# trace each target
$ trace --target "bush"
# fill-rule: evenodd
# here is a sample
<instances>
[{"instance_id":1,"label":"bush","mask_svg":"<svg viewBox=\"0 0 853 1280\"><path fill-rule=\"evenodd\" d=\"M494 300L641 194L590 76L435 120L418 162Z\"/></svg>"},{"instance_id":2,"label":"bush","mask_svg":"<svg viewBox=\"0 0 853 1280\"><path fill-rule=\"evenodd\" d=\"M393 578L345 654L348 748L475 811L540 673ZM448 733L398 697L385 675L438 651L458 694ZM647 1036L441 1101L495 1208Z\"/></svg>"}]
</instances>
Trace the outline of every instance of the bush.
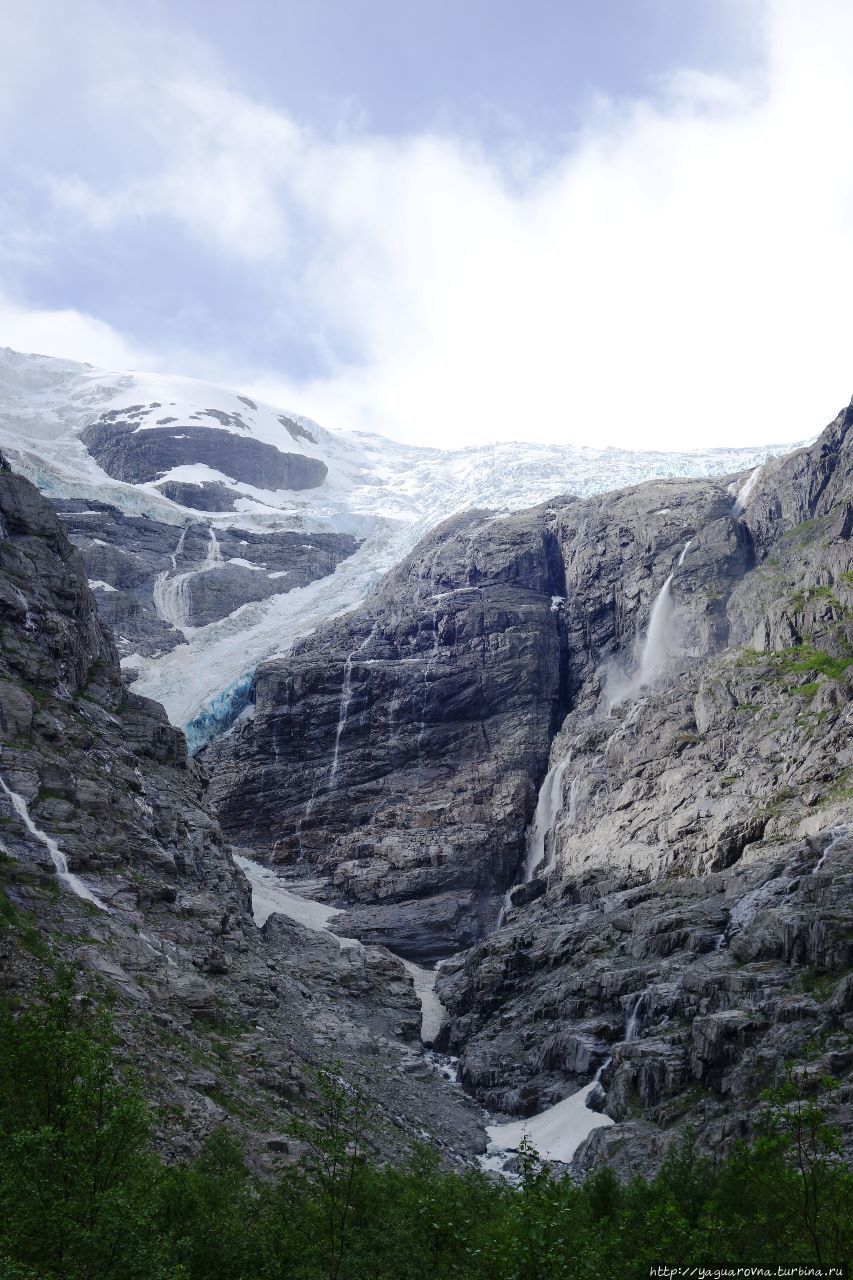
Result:
<instances>
[{"instance_id":1,"label":"bush","mask_svg":"<svg viewBox=\"0 0 853 1280\"><path fill-rule=\"evenodd\" d=\"M478 1171L446 1173L436 1152L417 1146L405 1168L383 1166L371 1159L373 1115L365 1099L333 1066L316 1075L314 1113L296 1118L290 1127L305 1154L300 1164L264 1181L251 1174L239 1144L224 1128L212 1133L196 1161L168 1167L148 1152L149 1114L135 1080L118 1070L110 1019L89 1000L76 997L67 975L55 985L43 987L32 1009L17 1019L0 1014L0 1276L5 1280L364 1280L622 1280L649 1276L649 1267L842 1266L850 1261L853 1177L841 1158L840 1138L806 1090L803 1075L791 1069L782 1087L767 1096L762 1129L753 1145L740 1144L718 1168L701 1157L689 1132L671 1152L656 1178L622 1185L606 1167L580 1185L553 1177L530 1148L520 1151L518 1185L493 1181Z\"/></svg>"}]
</instances>

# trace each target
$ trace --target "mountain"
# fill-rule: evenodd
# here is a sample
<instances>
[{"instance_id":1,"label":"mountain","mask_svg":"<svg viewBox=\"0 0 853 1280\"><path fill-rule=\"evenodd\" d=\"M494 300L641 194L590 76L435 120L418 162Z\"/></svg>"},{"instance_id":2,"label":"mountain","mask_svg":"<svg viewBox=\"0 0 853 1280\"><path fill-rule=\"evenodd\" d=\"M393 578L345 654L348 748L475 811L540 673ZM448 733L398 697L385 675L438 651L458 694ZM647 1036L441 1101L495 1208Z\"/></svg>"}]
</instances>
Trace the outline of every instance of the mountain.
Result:
<instances>
[{"instance_id":1,"label":"mountain","mask_svg":"<svg viewBox=\"0 0 853 1280\"><path fill-rule=\"evenodd\" d=\"M331 926L424 963L443 960L436 988L449 1013L441 1043L459 1058L460 1079L492 1112L538 1117L595 1081L609 1125L598 1128L576 1157L587 1168L601 1158L624 1170L654 1167L680 1126L689 1122L712 1153L751 1130L771 1069L814 1048L813 1079L849 1074L853 1065L853 752L853 411L850 407L809 448L769 461L736 486L715 478L654 481L593 498L559 498L521 514L467 513L443 523L374 589L360 608L327 624L257 670L255 713L205 749L213 802L227 833L271 863L325 876L325 898L345 911Z\"/></svg>"},{"instance_id":2,"label":"mountain","mask_svg":"<svg viewBox=\"0 0 853 1280\"><path fill-rule=\"evenodd\" d=\"M490 1168L506 1167L528 1124L540 1151L581 1175L604 1163L622 1176L659 1167L670 1144L692 1128L699 1151L716 1157L758 1129L764 1087L793 1061L799 1084L853 1147L849 1102L853 1079L853 407L842 411L813 444L782 456L655 459L549 448L487 451L444 453L322 431L310 422L210 388L6 354L3 428L14 466L0 464L0 980L11 1003L26 1004L39 977L59 960L73 967L82 987L112 997L125 1055L141 1067L154 1098L185 1123L159 1135L169 1159L183 1157L223 1119L246 1139L258 1168L300 1155L281 1130L311 1095L311 1067L333 1060L380 1108L379 1157L400 1161L419 1135L449 1164L471 1162L491 1138ZM160 685L199 749L194 757L162 706L141 692ZM257 489L261 466L291 488ZM690 467L699 475L656 475L656 466Z\"/></svg>"},{"instance_id":3,"label":"mountain","mask_svg":"<svg viewBox=\"0 0 853 1280\"><path fill-rule=\"evenodd\" d=\"M234 720L253 698L252 673L261 661L283 651L325 621L360 604L374 584L443 519L473 507L517 511L561 492L587 496L654 477L741 473L780 449L740 449L665 454L515 443L456 450L417 448L363 433L330 432L301 416L206 383L174 376L119 372L2 349L0 353L0 445L17 469L54 501L76 546L80 547L100 610L116 634L122 665L136 692L163 702L172 721L187 731L192 751Z\"/></svg>"},{"instance_id":4,"label":"mountain","mask_svg":"<svg viewBox=\"0 0 853 1280\"><path fill-rule=\"evenodd\" d=\"M161 1146L172 1160L196 1151L206 1135L224 1121L245 1138L260 1169L298 1153L282 1131L289 1115L312 1097L312 1069L340 1058L347 1080L379 1108L381 1149L396 1159L409 1149L412 1126L452 1163L485 1146L480 1109L424 1058L420 1042L421 1004L402 962L382 948L345 944L281 914L282 895L254 896L206 802L204 773L187 755L184 734L169 724L161 706L124 689L113 639L98 613L79 551L70 544L62 522L34 487L0 459L0 991L13 1008L27 1004L40 979L64 963L82 986L110 1002L124 1057L141 1071L162 1115Z\"/></svg>"}]
</instances>

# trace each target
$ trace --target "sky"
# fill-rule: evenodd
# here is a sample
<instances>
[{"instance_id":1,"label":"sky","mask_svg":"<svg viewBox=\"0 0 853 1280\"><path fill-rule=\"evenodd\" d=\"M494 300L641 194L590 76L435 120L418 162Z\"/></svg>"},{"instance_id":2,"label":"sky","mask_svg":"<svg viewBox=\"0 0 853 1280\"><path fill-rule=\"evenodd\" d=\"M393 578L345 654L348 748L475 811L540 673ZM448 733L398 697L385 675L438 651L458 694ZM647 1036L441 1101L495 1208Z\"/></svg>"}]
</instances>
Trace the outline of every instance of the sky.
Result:
<instances>
[{"instance_id":1,"label":"sky","mask_svg":"<svg viewBox=\"0 0 853 1280\"><path fill-rule=\"evenodd\" d=\"M0 0L0 344L105 366L184 373L242 389L333 427L375 431L411 442L452 446L518 439L665 449L795 441L815 434L853 394L850 305L853 259L853 5L844 0L378 0Z\"/></svg>"}]
</instances>

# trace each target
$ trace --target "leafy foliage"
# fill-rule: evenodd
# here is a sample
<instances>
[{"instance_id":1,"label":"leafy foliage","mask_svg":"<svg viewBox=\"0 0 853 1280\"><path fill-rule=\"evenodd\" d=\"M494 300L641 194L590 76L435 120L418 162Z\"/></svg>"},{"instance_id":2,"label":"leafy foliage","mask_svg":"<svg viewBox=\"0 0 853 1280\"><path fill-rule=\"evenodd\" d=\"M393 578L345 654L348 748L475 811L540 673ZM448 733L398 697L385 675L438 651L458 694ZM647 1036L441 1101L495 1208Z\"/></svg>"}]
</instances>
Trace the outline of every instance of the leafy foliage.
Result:
<instances>
[{"instance_id":1,"label":"leafy foliage","mask_svg":"<svg viewBox=\"0 0 853 1280\"><path fill-rule=\"evenodd\" d=\"M768 1095L764 1127L751 1146L741 1145L717 1168L701 1157L690 1133L673 1149L656 1178L623 1184L605 1167L580 1186L552 1176L529 1146L519 1152L519 1185L493 1181L477 1171L447 1173L432 1150L415 1147L407 1168L380 1166L372 1157L372 1113L367 1101L332 1067L317 1073L315 1113L291 1121L292 1145L276 1178L263 1180L251 1173L241 1148L224 1128L213 1132L196 1161L167 1167L148 1150L149 1115L136 1082L119 1072L109 1018L90 1001L76 997L69 977L42 988L37 1005L18 1018L0 1014L0 1277L11 1280L327 1280L585 1280L648 1276L650 1266L838 1266L850 1262L853 1178L842 1160L839 1138L813 1099L809 1074L790 1070L781 1088Z\"/></svg>"}]
</instances>

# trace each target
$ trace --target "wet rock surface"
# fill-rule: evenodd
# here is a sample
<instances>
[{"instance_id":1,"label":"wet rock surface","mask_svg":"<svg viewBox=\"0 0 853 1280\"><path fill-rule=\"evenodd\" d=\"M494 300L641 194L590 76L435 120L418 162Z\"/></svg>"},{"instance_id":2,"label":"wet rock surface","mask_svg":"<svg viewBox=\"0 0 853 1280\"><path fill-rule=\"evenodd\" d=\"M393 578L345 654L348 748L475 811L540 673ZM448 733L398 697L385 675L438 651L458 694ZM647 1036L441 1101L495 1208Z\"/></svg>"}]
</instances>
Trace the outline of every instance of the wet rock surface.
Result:
<instances>
[{"instance_id":1,"label":"wet rock surface","mask_svg":"<svg viewBox=\"0 0 853 1280\"><path fill-rule=\"evenodd\" d=\"M26 480L0 472L0 847L0 884L6 903L0 940L0 989L13 1006L24 1002L43 966L63 960L73 966L82 984L115 998L114 1014L125 1055L141 1069L155 1100L183 1119L165 1148L172 1157L191 1155L213 1126L224 1121L248 1140L257 1167L266 1168L290 1113L310 1101L312 1067L340 1060L342 1072L379 1107L379 1153L399 1157L419 1137L434 1139L447 1162L469 1159L484 1145L479 1108L429 1066L418 1041L420 1005L401 960L378 946L344 950L333 940L273 914L260 929L252 917L250 888L207 804L205 772L187 757L185 741L158 704L123 690L115 647L87 587L82 554L67 538L63 522Z\"/></svg>"},{"instance_id":2,"label":"wet rock surface","mask_svg":"<svg viewBox=\"0 0 853 1280\"><path fill-rule=\"evenodd\" d=\"M450 1013L438 1045L458 1055L464 1087L498 1116L533 1115L601 1076L593 1103L616 1122L591 1134L574 1159L579 1172L607 1160L621 1173L651 1170L687 1122L713 1154L753 1129L762 1091L787 1059L797 1060L833 1119L849 1126L853 1031L853 750L853 474L849 409L808 450L768 464L748 479L657 481L592 500L558 499L516 516L477 511L446 521L373 590L363 607L322 627L257 672L255 712L205 751L211 785L155 704L122 693L113 646L84 585L98 567L131 595L136 563L109 559L98 534L85 572L54 514L17 478L1 475L3 664L0 674L4 779L112 910L109 916L54 885L49 848L6 806L4 875L18 907L32 911L97 980L122 993L128 1041L169 1095L204 1125L224 1116L279 1143L280 1108L298 1104L309 1063L340 1056L380 1101L390 1155L423 1128L450 1158L483 1144L478 1109L417 1054L417 1005L403 966L385 947L424 963L464 948L441 968L435 991ZM355 951L274 917L259 931L208 796L227 830L261 860L325 879L336 931L367 944ZM161 614L216 610L214 585L228 560L248 572L267 549L246 539L238 552L203 521L189 523L160 582ZM5 985L25 991L35 960L3 940ZM130 548L144 562L161 535L155 528ZM834 1095L820 1081L828 1072L842 1082Z\"/></svg>"},{"instance_id":3,"label":"wet rock surface","mask_svg":"<svg viewBox=\"0 0 853 1280\"><path fill-rule=\"evenodd\" d=\"M655 599L690 538L692 556L672 590L687 655L723 648L729 636L725 609L703 586L736 582L754 563L748 529L731 515L732 499L725 482L660 481L593 500L561 499L518 517L475 512L444 524L380 585L362 609L315 633L284 658L267 663L256 675L256 717L208 750L217 810L226 830L265 849L274 861L313 862L332 874L341 899L351 905L349 926L415 957L430 958L456 950L495 925L503 895L524 863L526 832L547 765L547 747L567 712L607 665L629 653L648 622Z\"/></svg>"},{"instance_id":4,"label":"wet rock surface","mask_svg":"<svg viewBox=\"0 0 853 1280\"><path fill-rule=\"evenodd\" d=\"M184 642L184 628L205 626L228 616L244 604L282 594L332 573L337 564L356 550L359 542L348 534L306 533L275 529L267 531L235 527L219 528L201 519L172 525L143 516L132 516L98 501L65 499L54 503L71 540L80 548L100 614L114 632L121 656L137 653L145 657L165 652Z\"/></svg>"},{"instance_id":5,"label":"wet rock surface","mask_svg":"<svg viewBox=\"0 0 853 1280\"><path fill-rule=\"evenodd\" d=\"M443 967L436 989L451 1013L443 1045L459 1055L463 1082L490 1109L512 1115L534 1114L578 1089L602 1065L603 1106L618 1125L595 1132L576 1157L581 1168L607 1157L620 1169L651 1168L688 1118L714 1152L751 1129L762 1090L781 1063L815 1045L818 1065L849 1068L853 1027L844 1009L851 960L850 834L853 829L853 549L851 411L847 409L812 447L733 480L656 482L589 501L560 499L519 517L476 512L442 526L381 584L363 608L318 632L258 673L256 717L208 749L217 808L228 831L253 838L269 860L320 867L334 882L340 929L424 958L470 947ZM548 769L555 801L533 877L513 891L495 930L502 893L524 875L537 792Z\"/></svg>"}]
</instances>

